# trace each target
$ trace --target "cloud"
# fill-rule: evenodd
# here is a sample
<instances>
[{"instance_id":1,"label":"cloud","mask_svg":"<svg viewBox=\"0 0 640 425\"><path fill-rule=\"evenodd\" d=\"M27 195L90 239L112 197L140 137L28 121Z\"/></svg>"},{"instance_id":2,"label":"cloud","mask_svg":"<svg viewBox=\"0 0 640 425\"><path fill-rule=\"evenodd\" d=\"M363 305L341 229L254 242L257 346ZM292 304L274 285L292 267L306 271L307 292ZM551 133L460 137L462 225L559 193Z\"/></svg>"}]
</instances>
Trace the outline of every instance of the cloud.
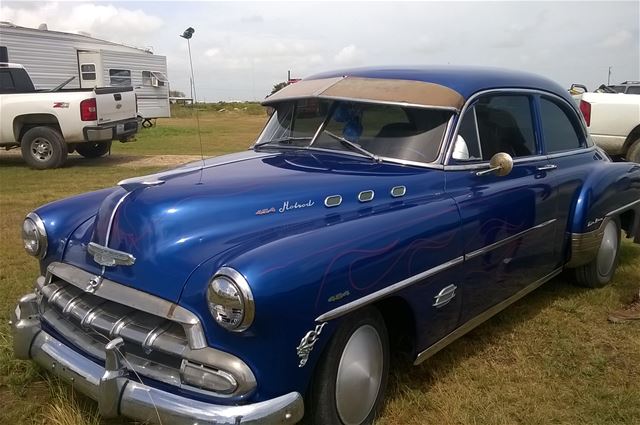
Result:
<instances>
[{"instance_id":1,"label":"cloud","mask_svg":"<svg viewBox=\"0 0 640 425\"><path fill-rule=\"evenodd\" d=\"M623 45L630 41L633 37L631 32L627 30L620 30L616 32L611 34L610 34L601 41L595 45L598 47L605 48L619 47Z\"/></svg>"},{"instance_id":2,"label":"cloud","mask_svg":"<svg viewBox=\"0 0 640 425\"><path fill-rule=\"evenodd\" d=\"M362 63L364 59L364 52L352 44L342 48L334 57L334 62L340 65L353 65Z\"/></svg>"},{"instance_id":3,"label":"cloud","mask_svg":"<svg viewBox=\"0 0 640 425\"><path fill-rule=\"evenodd\" d=\"M59 3L42 3L35 7L31 5L4 6L0 7L0 15L3 21L9 21L16 25L37 28L41 23L46 23L49 30L78 33L87 33L97 38L120 42L130 43L142 39L142 36L158 29L163 25L163 20L156 16L150 15L140 9L132 9L107 5L88 3L79 4Z\"/></svg>"}]
</instances>

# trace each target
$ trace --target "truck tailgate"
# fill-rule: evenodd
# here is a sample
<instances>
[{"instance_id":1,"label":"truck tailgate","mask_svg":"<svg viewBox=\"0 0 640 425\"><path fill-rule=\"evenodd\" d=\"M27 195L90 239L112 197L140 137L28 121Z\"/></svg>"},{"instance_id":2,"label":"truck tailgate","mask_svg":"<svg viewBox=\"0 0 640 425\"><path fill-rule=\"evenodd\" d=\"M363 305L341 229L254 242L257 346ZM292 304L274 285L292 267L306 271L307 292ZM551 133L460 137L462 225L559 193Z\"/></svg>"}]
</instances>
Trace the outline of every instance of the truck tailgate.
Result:
<instances>
[{"instance_id":1,"label":"truck tailgate","mask_svg":"<svg viewBox=\"0 0 640 425\"><path fill-rule=\"evenodd\" d=\"M98 124L102 124L129 119L136 117L136 100L133 88L129 87L104 87L104 88L95 88Z\"/></svg>"}]
</instances>

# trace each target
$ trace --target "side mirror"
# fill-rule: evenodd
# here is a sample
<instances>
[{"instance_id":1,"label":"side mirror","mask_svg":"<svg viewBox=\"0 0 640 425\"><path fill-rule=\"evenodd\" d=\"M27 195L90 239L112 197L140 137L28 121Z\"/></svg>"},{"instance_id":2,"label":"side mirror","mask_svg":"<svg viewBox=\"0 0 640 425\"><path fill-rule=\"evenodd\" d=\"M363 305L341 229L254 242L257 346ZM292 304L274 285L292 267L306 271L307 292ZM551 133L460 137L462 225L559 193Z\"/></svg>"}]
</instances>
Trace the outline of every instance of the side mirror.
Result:
<instances>
[{"instance_id":1,"label":"side mirror","mask_svg":"<svg viewBox=\"0 0 640 425\"><path fill-rule=\"evenodd\" d=\"M487 174L494 173L498 176L504 176L509 175L513 168L513 158L509 154L502 152L496 154L491 158L489 166L490 168L486 170L480 171L475 174L478 176L482 176Z\"/></svg>"}]
</instances>

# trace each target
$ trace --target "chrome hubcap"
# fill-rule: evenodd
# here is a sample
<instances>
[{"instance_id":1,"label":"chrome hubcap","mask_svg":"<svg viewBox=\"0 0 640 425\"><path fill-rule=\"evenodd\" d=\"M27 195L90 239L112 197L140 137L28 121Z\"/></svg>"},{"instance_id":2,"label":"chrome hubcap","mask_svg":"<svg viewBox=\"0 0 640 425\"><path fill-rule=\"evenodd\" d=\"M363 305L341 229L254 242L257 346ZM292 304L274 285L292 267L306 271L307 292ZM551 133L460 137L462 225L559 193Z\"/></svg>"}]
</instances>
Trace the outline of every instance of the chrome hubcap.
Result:
<instances>
[{"instance_id":1,"label":"chrome hubcap","mask_svg":"<svg viewBox=\"0 0 640 425\"><path fill-rule=\"evenodd\" d=\"M32 155L36 160L41 161L46 161L52 156L53 150L51 144L48 140L41 138L37 138L32 141L31 146L31 151Z\"/></svg>"},{"instance_id":2,"label":"chrome hubcap","mask_svg":"<svg viewBox=\"0 0 640 425\"><path fill-rule=\"evenodd\" d=\"M339 416L343 423L347 425L361 424L372 411L380 389L383 371L383 346L377 330L372 325L364 325L357 329L351 336L344 348L337 371L336 388L336 405Z\"/></svg>"},{"instance_id":3,"label":"chrome hubcap","mask_svg":"<svg viewBox=\"0 0 640 425\"><path fill-rule=\"evenodd\" d=\"M599 250L597 260L598 273L602 276L608 276L612 270L617 252L619 234L616 223L611 220L606 226L601 244Z\"/></svg>"}]
</instances>

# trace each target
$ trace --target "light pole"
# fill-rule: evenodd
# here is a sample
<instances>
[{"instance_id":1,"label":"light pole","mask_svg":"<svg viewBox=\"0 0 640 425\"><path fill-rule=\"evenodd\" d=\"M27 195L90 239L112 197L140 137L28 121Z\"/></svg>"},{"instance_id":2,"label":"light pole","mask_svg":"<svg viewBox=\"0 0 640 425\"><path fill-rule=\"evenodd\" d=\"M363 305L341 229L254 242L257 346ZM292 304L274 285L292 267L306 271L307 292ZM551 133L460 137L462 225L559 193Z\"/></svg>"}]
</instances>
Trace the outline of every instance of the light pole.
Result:
<instances>
[{"instance_id":1,"label":"light pole","mask_svg":"<svg viewBox=\"0 0 640 425\"><path fill-rule=\"evenodd\" d=\"M196 123L199 143L200 145L202 166L200 170L200 180L198 184L202 184L202 170L204 167L204 152L200 128L198 111L197 104L197 96L195 88L195 84L194 75L190 45L190 41L195 31L192 27L189 27L179 36L187 40L190 66L191 78L192 100L192 105L195 110Z\"/></svg>"},{"instance_id":2,"label":"light pole","mask_svg":"<svg viewBox=\"0 0 640 425\"><path fill-rule=\"evenodd\" d=\"M192 56L190 46L190 41L195 31L192 27L189 27L179 36L187 40L191 76L190 81L191 83L192 101L195 105L197 97L195 86L194 74L192 60Z\"/></svg>"}]
</instances>

